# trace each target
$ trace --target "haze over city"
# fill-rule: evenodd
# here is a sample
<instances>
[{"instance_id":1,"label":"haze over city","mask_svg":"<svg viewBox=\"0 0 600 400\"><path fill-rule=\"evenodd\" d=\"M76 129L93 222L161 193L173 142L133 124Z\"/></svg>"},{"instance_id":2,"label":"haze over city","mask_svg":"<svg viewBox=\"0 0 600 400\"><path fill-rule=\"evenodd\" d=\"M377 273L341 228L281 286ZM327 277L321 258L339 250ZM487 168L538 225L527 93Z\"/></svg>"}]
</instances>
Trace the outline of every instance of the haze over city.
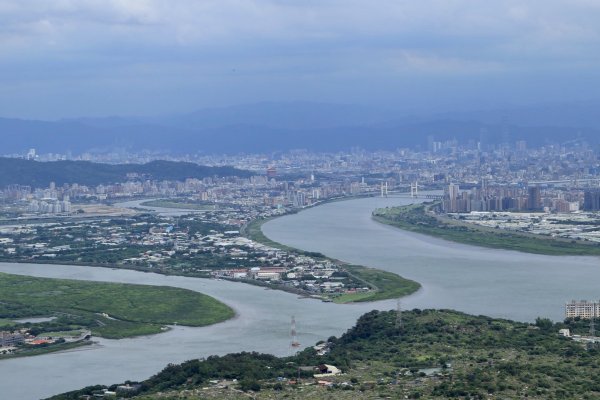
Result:
<instances>
[{"instance_id":1,"label":"haze over city","mask_svg":"<svg viewBox=\"0 0 600 400\"><path fill-rule=\"evenodd\" d=\"M600 339L596 327L600 314L600 23L599 0L495 1L455 0L219 0L0 0L0 397L19 400L290 399L530 399L534 400L599 399Z\"/></svg>"}]
</instances>

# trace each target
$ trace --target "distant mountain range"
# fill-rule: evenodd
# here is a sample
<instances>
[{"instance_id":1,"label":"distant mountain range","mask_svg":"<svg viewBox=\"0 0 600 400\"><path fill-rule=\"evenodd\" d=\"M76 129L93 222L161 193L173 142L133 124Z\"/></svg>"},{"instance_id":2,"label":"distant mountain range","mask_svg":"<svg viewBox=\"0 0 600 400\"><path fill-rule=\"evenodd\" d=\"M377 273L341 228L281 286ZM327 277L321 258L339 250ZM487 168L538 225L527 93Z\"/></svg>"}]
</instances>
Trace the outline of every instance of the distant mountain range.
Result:
<instances>
[{"instance_id":1,"label":"distant mountain range","mask_svg":"<svg viewBox=\"0 0 600 400\"><path fill-rule=\"evenodd\" d=\"M36 148L39 153L60 153L105 152L117 149L138 151L143 150L165 152L174 154L262 152L283 151L300 148L318 151L334 151L359 147L370 150L425 146L429 135L441 141L455 138L463 142L483 139L492 144L505 140L512 142L523 139L531 143L561 143L578 137L598 144L600 136L600 101L583 102L445 114L429 116L405 116L391 109L379 109L353 105L342 105L301 102L283 103L263 103L223 108L206 109L185 115L150 118L123 117L87 118L53 121L35 121L0 118L0 154L24 153L29 148Z\"/></svg>"},{"instance_id":2,"label":"distant mountain range","mask_svg":"<svg viewBox=\"0 0 600 400\"><path fill-rule=\"evenodd\" d=\"M34 187L46 187L52 182L61 185L65 183L77 183L85 185L94 185L126 182L127 174L136 173L149 179L160 180L178 180L182 181L188 178L196 178L234 176L245 177L252 174L248 171L241 170L231 167L215 167L201 166L196 164L183 162L155 161L144 164L119 164L115 165L77 161L41 162L10 158L0 158L0 188L13 184L28 185Z\"/></svg>"}]
</instances>

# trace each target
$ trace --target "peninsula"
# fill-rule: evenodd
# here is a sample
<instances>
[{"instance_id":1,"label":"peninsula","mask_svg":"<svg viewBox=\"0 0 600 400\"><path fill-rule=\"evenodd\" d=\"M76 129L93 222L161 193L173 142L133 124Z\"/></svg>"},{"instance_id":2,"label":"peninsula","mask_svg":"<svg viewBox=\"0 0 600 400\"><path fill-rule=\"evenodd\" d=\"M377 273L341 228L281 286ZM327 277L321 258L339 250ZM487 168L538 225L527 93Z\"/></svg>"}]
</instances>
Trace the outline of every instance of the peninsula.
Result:
<instances>
[{"instance_id":1,"label":"peninsula","mask_svg":"<svg viewBox=\"0 0 600 400\"><path fill-rule=\"evenodd\" d=\"M431 203L382 208L374 210L372 217L375 221L409 231L428 235L442 239L470 245L548 255L600 255L600 245L593 243L576 240L569 240L536 234L524 233L501 229L497 229L464 222L457 219L452 219L433 212Z\"/></svg>"}]
</instances>

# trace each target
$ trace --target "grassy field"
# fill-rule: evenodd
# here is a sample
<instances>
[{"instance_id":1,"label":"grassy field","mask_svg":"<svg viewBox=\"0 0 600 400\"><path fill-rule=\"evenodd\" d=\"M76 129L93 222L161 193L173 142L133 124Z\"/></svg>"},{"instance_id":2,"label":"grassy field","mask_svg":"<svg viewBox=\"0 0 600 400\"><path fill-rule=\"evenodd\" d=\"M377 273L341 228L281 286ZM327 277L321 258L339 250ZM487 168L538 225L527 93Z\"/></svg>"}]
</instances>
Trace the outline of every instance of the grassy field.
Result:
<instances>
[{"instance_id":1,"label":"grassy field","mask_svg":"<svg viewBox=\"0 0 600 400\"><path fill-rule=\"evenodd\" d=\"M522 234L514 232L499 231L489 228L474 226L468 226L464 223L456 222L434 216L427 213L425 205L412 205L408 206L396 207L378 209L373 212L373 220L413 232L425 234L451 241L472 245L518 251L537 254L554 255L600 255L600 246L586 243L546 237L535 236L531 234Z\"/></svg>"},{"instance_id":2,"label":"grassy field","mask_svg":"<svg viewBox=\"0 0 600 400\"><path fill-rule=\"evenodd\" d=\"M176 209L199 210L213 210L215 206L207 204L200 204L179 202L166 200L153 200L140 203L140 205L150 207L172 208Z\"/></svg>"},{"instance_id":3,"label":"grassy field","mask_svg":"<svg viewBox=\"0 0 600 400\"><path fill-rule=\"evenodd\" d=\"M193 326L204 326L223 321L234 316L234 312L227 306L208 296L189 290L169 287L77 281L30 277L0 273L0 317L16 318L37 315L64 315L71 316L83 326L92 330L94 335L110 338L120 338L161 332L163 325L174 324Z\"/></svg>"},{"instance_id":4,"label":"grassy field","mask_svg":"<svg viewBox=\"0 0 600 400\"><path fill-rule=\"evenodd\" d=\"M69 331L61 331L51 332L53 331L48 332L44 332L43 336L54 337L52 338L77 337L79 336L85 331L81 330L71 330Z\"/></svg>"},{"instance_id":5,"label":"grassy field","mask_svg":"<svg viewBox=\"0 0 600 400\"><path fill-rule=\"evenodd\" d=\"M333 299L335 303L344 303L374 301L397 298L411 294L415 292L420 288L420 284L414 281L406 279L396 274L389 272L357 265L349 265L338 260L332 260L335 262L342 265L357 279L364 282L366 286L376 289L374 291L362 293L345 294L338 296ZM287 251L310 255L325 258L323 254L307 252L283 245L268 238L261 230L262 225L272 219L259 219L252 221L243 228L242 233L247 237L260 243Z\"/></svg>"}]
</instances>

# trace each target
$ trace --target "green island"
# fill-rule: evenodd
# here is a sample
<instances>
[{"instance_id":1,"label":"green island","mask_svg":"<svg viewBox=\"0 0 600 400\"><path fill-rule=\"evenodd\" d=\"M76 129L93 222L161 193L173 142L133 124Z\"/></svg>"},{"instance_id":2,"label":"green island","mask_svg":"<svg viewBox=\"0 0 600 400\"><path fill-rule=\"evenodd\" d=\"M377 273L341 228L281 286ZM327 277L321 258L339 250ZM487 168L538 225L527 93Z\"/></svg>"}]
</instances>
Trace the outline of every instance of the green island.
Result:
<instances>
[{"instance_id":1,"label":"green island","mask_svg":"<svg viewBox=\"0 0 600 400\"><path fill-rule=\"evenodd\" d=\"M92 335L115 339L160 333L164 330L166 325L206 326L226 320L234 316L234 311L224 304L206 295L190 290L171 287L82 281L32 277L0 273L0 330L7 332L23 332L30 337L63 337L76 336L90 330ZM29 355L38 354L39 350L26 344L14 354ZM20 322L15 320L41 316L51 318L43 322ZM51 346L43 346L52 351Z\"/></svg>"},{"instance_id":2,"label":"green island","mask_svg":"<svg viewBox=\"0 0 600 400\"><path fill-rule=\"evenodd\" d=\"M193 203L188 200L183 200L174 198L172 199L165 199L151 200L140 203L141 206L152 207L168 208L188 210L196 210L200 211L207 210L213 210L215 206L206 202L195 202Z\"/></svg>"},{"instance_id":3,"label":"green island","mask_svg":"<svg viewBox=\"0 0 600 400\"><path fill-rule=\"evenodd\" d=\"M532 324L472 315L449 310L415 310L398 315L396 311L372 311L360 317L355 326L338 338L332 337L292 356L283 358L257 353L242 353L208 357L204 360L193 360L177 365L171 364L154 376L142 382L128 382L122 385L94 386L52 397L53 400L75 400L83 396L126 397L139 400L160 399L349 399L399 398L418 399L491 399L600 399L600 383L593 372L600 368L600 344L590 342L586 344L558 334L559 329L568 328L572 333L586 334L589 322L581 320L568 320L559 324L540 317Z\"/></svg>"},{"instance_id":4,"label":"green island","mask_svg":"<svg viewBox=\"0 0 600 400\"><path fill-rule=\"evenodd\" d=\"M477 226L453 220L434 214L430 209L434 204L415 204L406 206L391 207L376 209L371 216L375 221L409 231L428 235L443 239L460 243L485 247L519 251L529 253L549 255L600 255L600 246L578 241L528 234Z\"/></svg>"},{"instance_id":5,"label":"green island","mask_svg":"<svg viewBox=\"0 0 600 400\"><path fill-rule=\"evenodd\" d=\"M324 260L328 259L343 266L347 273L357 280L362 282L372 290L365 292L342 294L332 298L335 303L364 302L392 299L408 295L413 293L420 289L421 285L417 282L402 277L393 273L373 268L368 268L364 266L347 264L339 260L332 260L320 253L303 251L289 246L284 245L270 239L263 233L261 228L263 224L274 218L269 218L265 219L256 219L247 224L242 230L241 233L250 239L268 246L313 257Z\"/></svg>"}]
</instances>

